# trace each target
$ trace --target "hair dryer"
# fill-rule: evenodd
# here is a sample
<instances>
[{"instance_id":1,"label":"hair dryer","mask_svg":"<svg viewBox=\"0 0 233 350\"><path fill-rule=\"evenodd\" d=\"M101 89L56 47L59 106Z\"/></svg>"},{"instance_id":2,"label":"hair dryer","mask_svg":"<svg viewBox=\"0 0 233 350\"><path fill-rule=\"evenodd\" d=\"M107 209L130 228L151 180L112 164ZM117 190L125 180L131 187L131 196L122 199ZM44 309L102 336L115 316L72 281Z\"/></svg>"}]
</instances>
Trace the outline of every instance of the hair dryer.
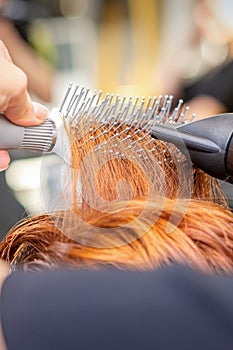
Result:
<instances>
[{"instance_id":1,"label":"hair dryer","mask_svg":"<svg viewBox=\"0 0 233 350\"><path fill-rule=\"evenodd\" d=\"M213 177L233 183L233 113L227 113L210 117L185 124L174 126L171 124L156 124L152 129L152 137L168 142L173 143L179 150L187 153L187 149L193 163L205 172Z\"/></svg>"}]
</instances>

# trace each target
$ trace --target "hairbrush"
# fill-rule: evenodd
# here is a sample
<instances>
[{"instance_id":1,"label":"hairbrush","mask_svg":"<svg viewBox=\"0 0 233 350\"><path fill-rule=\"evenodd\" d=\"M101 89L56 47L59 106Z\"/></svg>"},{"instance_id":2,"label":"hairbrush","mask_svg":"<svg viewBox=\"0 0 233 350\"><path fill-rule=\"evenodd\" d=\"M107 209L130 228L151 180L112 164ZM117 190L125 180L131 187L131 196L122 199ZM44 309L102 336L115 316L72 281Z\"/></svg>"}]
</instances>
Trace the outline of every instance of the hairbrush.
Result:
<instances>
[{"instance_id":1,"label":"hairbrush","mask_svg":"<svg viewBox=\"0 0 233 350\"><path fill-rule=\"evenodd\" d=\"M121 136L121 140L133 138L133 133L137 133L139 140L150 134L155 124L159 123L180 124L184 120L189 109L188 106L183 107L183 101L179 100L178 104L172 111L172 106L173 96L167 95L156 97L150 97L147 99L138 97L134 98L111 94L106 94L103 98L102 91L90 92L89 89L70 83L66 91L60 106L52 109L45 122L38 126L26 127L19 126L12 123L2 114L0 116L0 149L12 150L13 149L20 149L43 153L54 153L60 156L66 163L70 164L69 148L70 142L70 130L76 129L83 138L84 133L94 132L94 128L103 128L103 134L107 134L110 131L114 132L112 138ZM100 150L102 146L100 144L97 149ZM194 118L193 114L190 120Z\"/></svg>"}]
</instances>

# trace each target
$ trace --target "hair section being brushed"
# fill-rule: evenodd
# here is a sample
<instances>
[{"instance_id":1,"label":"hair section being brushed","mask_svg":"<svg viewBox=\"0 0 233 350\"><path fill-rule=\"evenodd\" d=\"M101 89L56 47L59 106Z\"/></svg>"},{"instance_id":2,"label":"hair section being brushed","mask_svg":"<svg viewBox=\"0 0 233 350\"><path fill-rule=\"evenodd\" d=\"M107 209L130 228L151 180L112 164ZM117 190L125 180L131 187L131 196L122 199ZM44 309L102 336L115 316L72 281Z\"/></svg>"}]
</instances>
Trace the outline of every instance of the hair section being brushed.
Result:
<instances>
[{"instance_id":1,"label":"hair section being brushed","mask_svg":"<svg viewBox=\"0 0 233 350\"><path fill-rule=\"evenodd\" d=\"M186 158L173 146L151 138L149 133L137 124L128 127L127 123L115 121L110 125L97 120L90 114L80 119L78 125L69 127L71 146L72 167L67 167L62 185L63 196L67 201L68 209L26 219L13 228L0 245L1 257L11 264L12 268L36 269L47 268L55 268L62 265L73 267L98 269L112 267L119 269L129 269L146 270L176 263L185 264L202 271L229 272L233 270L233 218L217 181L196 168L192 168Z\"/></svg>"}]
</instances>

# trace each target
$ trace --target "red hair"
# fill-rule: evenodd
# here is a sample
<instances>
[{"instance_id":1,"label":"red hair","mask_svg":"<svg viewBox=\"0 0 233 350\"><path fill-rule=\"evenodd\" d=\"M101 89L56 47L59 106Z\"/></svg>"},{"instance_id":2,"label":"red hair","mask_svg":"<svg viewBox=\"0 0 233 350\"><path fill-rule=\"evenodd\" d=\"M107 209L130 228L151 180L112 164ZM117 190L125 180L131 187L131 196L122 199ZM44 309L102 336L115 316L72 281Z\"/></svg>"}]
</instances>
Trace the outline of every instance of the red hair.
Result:
<instances>
[{"instance_id":1,"label":"red hair","mask_svg":"<svg viewBox=\"0 0 233 350\"><path fill-rule=\"evenodd\" d=\"M66 265L74 267L102 268L112 266L121 269L151 269L174 263L182 263L203 271L223 271L228 272L233 270L233 216L227 206L217 181L196 168L192 169L190 163L175 147L153 139L147 134L132 127L130 131L123 125L108 128L103 124L92 123L92 129L88 120L82 120L76 129L70 129L72 143L71 150L73 168L67 169L66 182L63 186L63 191L69 195L70 208L63 212L51 213L24 220L11 230L0 246L1 257L12 265L30 269Z\"/></svg>"},{"instance_id":2,"label":"red hair","mask_svg":"<svg viewBox=\"0 0 233 350\"><path fill-rule=\"evenodd\" d=\"M101 215L95 216L77 227L75 240L68 237L61 232L55 223L58 218L67 221L67 215L71 214L70 221L74 220L71 213L58 213L54 215L42 215L25 220L11 230L0 248L2 258L14 265L16 264L27 269L33 269L63 265L82 267L100 268L112 266L122 269L138 269L142 270L156 268L173 263L185 264L202 271L223 271L228 272L233 271L233 218L230 212L213 203L199 200L191 200L187 210L185 201L181 200L179 204L174 206L174 200L166 200L162 209L160 203L145 203L141 200L132 202L122 210L122 202L112 206L111 214L103 211ZM88 224L95 228L100 227L106 229L101 236L93 234L89 237L90 231ZM171 216L178 217L183 214L184 209L186 213L178 224L171 222ZM138 213L144 209L144 215L137 220ZM88 245L84 242L88 239ZM110 229L114 228L114 232Z\"/></svg>"}]
</instances>

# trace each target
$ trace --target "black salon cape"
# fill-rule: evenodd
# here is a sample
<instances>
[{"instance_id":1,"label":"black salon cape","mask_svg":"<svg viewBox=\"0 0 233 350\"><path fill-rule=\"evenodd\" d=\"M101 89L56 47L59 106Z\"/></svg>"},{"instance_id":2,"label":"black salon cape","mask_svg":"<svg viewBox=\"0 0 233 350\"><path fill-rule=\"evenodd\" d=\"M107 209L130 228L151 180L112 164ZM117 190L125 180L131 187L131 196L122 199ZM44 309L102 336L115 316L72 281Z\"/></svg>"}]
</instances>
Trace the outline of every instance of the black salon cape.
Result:
<instances>
[{"instance_id":1,"label":"black salon cape","mask_svg":"<svg viewBox=\"0 0 233 350\"><path fill-rule=\"evenodd\" d=\"M228 350L233 349L233 277L215 277L207 276L179 267L172 267L167 269L149 272L89 271L65 271L22 273L16 273L8 278L3 287L1 305L1 312L3 331L9 350L63 350L68 349L89 350L93 349L106 350L139 350L171 349L184 350L195 349Z\"/></svg>"}]
</instances>

